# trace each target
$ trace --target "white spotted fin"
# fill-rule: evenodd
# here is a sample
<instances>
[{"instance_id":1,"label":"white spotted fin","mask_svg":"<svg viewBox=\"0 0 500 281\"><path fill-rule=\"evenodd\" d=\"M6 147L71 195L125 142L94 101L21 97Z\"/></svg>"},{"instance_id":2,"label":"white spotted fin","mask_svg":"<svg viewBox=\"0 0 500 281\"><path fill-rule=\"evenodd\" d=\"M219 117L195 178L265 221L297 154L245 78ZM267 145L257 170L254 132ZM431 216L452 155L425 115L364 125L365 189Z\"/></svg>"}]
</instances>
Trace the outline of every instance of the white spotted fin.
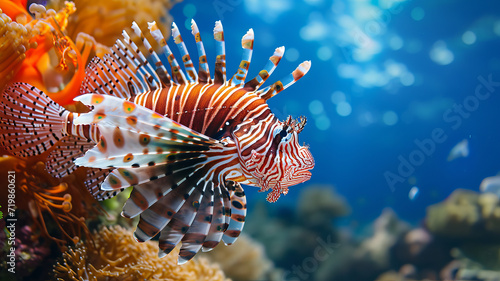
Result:
<instances>
[{"instance_id":1,"label":"white spotted fin","mask_svg":"<svg viewBox=\"0 0 500 281\"><path fill-rule=\"evenodd\" d=\"M200 249L210 250L222 240L228 244L233 243L241 231L246 211L246 207L243 190L237 183L231 182L220 183L211 170L224 151L223 145L218 141L196 132L146 108L116 97L93 94L86 94L75 99L94 108L91 112L81 115L74 120L75 124L95 124L99 129L101 137L97 145L75 161L77 165L101 169L114 168L102 183L98 192L94 189L92 193L104 198L108 198L130 186L134 187L129 198L123 208L122 216L130 218L140 215L140 221L134 234L137 241L146 241L159 234L159 256L167 255L178 244L182 242L178 263L183 263L191 259ZM236 216L231 216L232 211Z\"/></svg>"}]
</instances>

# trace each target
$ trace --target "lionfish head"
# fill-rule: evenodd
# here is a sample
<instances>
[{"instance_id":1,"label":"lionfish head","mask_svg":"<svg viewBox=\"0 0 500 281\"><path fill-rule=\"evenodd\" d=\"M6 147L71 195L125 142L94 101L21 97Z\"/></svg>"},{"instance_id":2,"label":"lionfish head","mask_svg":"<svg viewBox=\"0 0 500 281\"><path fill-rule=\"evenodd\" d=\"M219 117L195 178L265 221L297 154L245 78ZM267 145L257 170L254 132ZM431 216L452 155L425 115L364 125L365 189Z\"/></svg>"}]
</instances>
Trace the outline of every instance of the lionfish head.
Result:
<instances>
[{"instance_id":1,"label":"lionfish head","mask_svg":"<svg viewBox=\"0 0 500 281\"><path fill-rule=\"evenodd\" d=\"M267 201L272 202L276 202L280 195L288 193L288 187L309 180L311 176L310 170L314 167L314 160L307 146L301 146L298 141L298 135L303 129L306 123L306 117L301 117L297 120L292 119L290 115L284 123L273 116L271 120L260 120L262 121L249 120L239 125L233 133L238 148L240 163L242 167L249 184L260 187L260 191L265 191L272 190L267 196Z\"/></svg>"}]
</instances>

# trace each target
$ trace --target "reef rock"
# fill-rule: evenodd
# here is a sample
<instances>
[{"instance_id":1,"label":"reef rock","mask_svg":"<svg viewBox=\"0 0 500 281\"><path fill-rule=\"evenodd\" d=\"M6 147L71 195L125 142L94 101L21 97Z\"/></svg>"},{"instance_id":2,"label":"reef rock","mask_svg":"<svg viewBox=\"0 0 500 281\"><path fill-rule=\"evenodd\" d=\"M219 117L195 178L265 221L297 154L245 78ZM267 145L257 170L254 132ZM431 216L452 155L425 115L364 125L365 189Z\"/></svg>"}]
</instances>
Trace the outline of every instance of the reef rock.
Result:
<instances>
[{"instance_id":1,"label":"reef rock","mask_svg":"<svg viewBox=\"0 0 500 281\"><path fill-rule=\"evenodd\" d=\"M445 201L428 207L427 211L426 224L430 232L436 235L451 238L466 239L470 240L477 239L485 239L489 241L500 242L500 200L495 194L487 193L480 194L470 190L456 189Z\"/></svg>"},{"instance_id":2,"label":"reef rock","mask_svg":"<svg viewBox=\"0 0 500 281\"><path fill-rule=\"evenodd\" d=\"M226 275L236 281L268 280L267 276L273 268L273 262L266 256L263 245L253 239L245 234L241 234L238 238L235 243L230 246L220 244L210 252L200 254L202 257L206 257L213 262L218 263Z\"/></svg>"},{"instance_id":3,"label":"reef rock","mask_svg":"<svg viewBox=\"0 0 500 281\"><path fill-rule=\"evenodd\" d=\"M315 280L322 281L326 281L333 280L337 281L366 280L374 280L381 274L391 269L391 250L397 241L401 239L410 230L410 226L406 223L399 220L395 213L390 209L385 209L373 225L373 234L358 245L348 241L338 243L341 246L324 262L320 266Z\"/></svg>"}]
</instances>

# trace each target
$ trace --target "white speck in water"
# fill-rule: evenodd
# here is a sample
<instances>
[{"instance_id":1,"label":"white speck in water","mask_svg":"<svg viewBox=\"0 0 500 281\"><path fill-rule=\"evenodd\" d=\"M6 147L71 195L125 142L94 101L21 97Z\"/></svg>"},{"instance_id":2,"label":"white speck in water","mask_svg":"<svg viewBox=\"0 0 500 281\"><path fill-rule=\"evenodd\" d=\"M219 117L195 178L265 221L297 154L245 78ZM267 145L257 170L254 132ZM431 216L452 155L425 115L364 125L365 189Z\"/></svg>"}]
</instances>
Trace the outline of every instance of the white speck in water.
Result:
<instances>
[{"instance_id":1,"label":"white speck in water","mask_svg":"<svg viewBox=\"0 0 500 281\"><path fill-rule=\"evenodd\" d=\"M410 200L414 201L418 196L419 192L419 188L417 186L413 186L410 190L408 196Z\"/></svg>"}]
</instances>

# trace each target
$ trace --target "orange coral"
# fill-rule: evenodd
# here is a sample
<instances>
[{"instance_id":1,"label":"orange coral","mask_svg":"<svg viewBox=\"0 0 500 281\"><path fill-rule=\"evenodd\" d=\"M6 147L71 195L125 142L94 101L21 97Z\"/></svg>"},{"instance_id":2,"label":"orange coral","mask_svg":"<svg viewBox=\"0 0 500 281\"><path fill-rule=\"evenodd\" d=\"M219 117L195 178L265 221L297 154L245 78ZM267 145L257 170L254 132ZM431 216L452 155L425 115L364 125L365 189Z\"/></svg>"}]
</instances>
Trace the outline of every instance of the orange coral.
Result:
<instances>
[{"instance_id":1,"label":"orange coral","mask_svg":"<svg viewBox=\"0 0 500 281\"><path fill-rule=\"evenodd\" d=\"M164 258L159 258L157 252L157 244L152 241L137 243L133 238L132 232L119 226L108 228L104 227L98 232L94 232L95 246L89 243L80 242L73 248L65 252L62 259L54 267L54 275L57 280L163 280L174 281L178 280L187 281L210 281L227 280L218 265L210 264L207 260L202 258L196 259L181 266L177 265L178 248Z\"/></svg>"},{"instance_id":2,"label":"orange coral","mask_svg":"<svg viewBox=\"0 0 500 281\"><path fill-rule=\"evenodd\" d=\"M4 12L0 15L4 21L9 23L11 31L9 37L4 36L0 37L0 45L9 50L17 51L17 60L7 68L1 69L7 60L1 60L0 71L9 73L9 75L1 78L0 83L0 90L10 82L27 82L48 93L54 101L62 105L73 104L73 98L79 94L79 87L85 75L85 66L92 52L96 47L95 41L84 36L77 39L76 46L73 41L63 33L68 24L68 18L76 11L75 4L66 1L63 8L57 13L53 10L46 10L44 6L34 4L30 5L30 12L36 15L34 19L25 9L26 1L0 1L0 9ZM15 25L12 20L16 21Z\"/></svg>"},{"instance_id":3,"label":"orange coral","mask_svg":"<svg viewBox=\"0 0 500 281\"><path fill-rule=\"evenodd\" d=\"M16 194L15 204L18 209L27 210L40 230L42 235L51 239L57 243L59 247L64 247L68 241L77 242L79 237L85 236L90 237L90 233L85 223L85 218L89 216L89 212L97 213L101 210L97 203L87 191L82 183L85 176L83 169L61 179L55 179L46 172L45 166L39 157L22 160L18 158L9 156L4 156L0 158L0 170L5 174L3 178L7 178L7 171L13 171ZM46 222L47 214L57 226L57 230L51 231ZM6 201L8 189L3 187L0 191L0 196ZM1 206L8 206L7 202L2 202Z\"/></svg>"},{"instance_id":4,"label":"orange coral","mask_svg":"<svg viewBox=\"0 0 500 281\"><path fill-rule=\"evenodd\" d=\"M146 23L149 21L165 22L159 26L164 34L169 34L171 20L168 12L174 4L182 0L145 0L141 1L133 0L110 0L106 1L94 0L74 0L77 10L75 14L70 18L67 30L68 35L72 38L76 38L78 34L82 32L90 35L96 39L96 41L107 46L112 46L121 35L122 30L130 28L131 22L136 21L142 27L147 27ZM49 5L53 7L61 7L62 0L53 0Z\"/></svg>"},{"instance_id":5,"label":"orange coral","mask_svg":"<svg viewBox=\"0 0 500 281\"><path fill-rule=\"evenodd\" d=\"M23 61L26 57L26 52L31 48L36 47L36 43L30 41L32 37L32 33L21 24L12 21L11 18L0 9L0 91L2 91L21 67ZM11 11L10 14L15 13L15 11Z\"/></svg>"}]
</instances>

